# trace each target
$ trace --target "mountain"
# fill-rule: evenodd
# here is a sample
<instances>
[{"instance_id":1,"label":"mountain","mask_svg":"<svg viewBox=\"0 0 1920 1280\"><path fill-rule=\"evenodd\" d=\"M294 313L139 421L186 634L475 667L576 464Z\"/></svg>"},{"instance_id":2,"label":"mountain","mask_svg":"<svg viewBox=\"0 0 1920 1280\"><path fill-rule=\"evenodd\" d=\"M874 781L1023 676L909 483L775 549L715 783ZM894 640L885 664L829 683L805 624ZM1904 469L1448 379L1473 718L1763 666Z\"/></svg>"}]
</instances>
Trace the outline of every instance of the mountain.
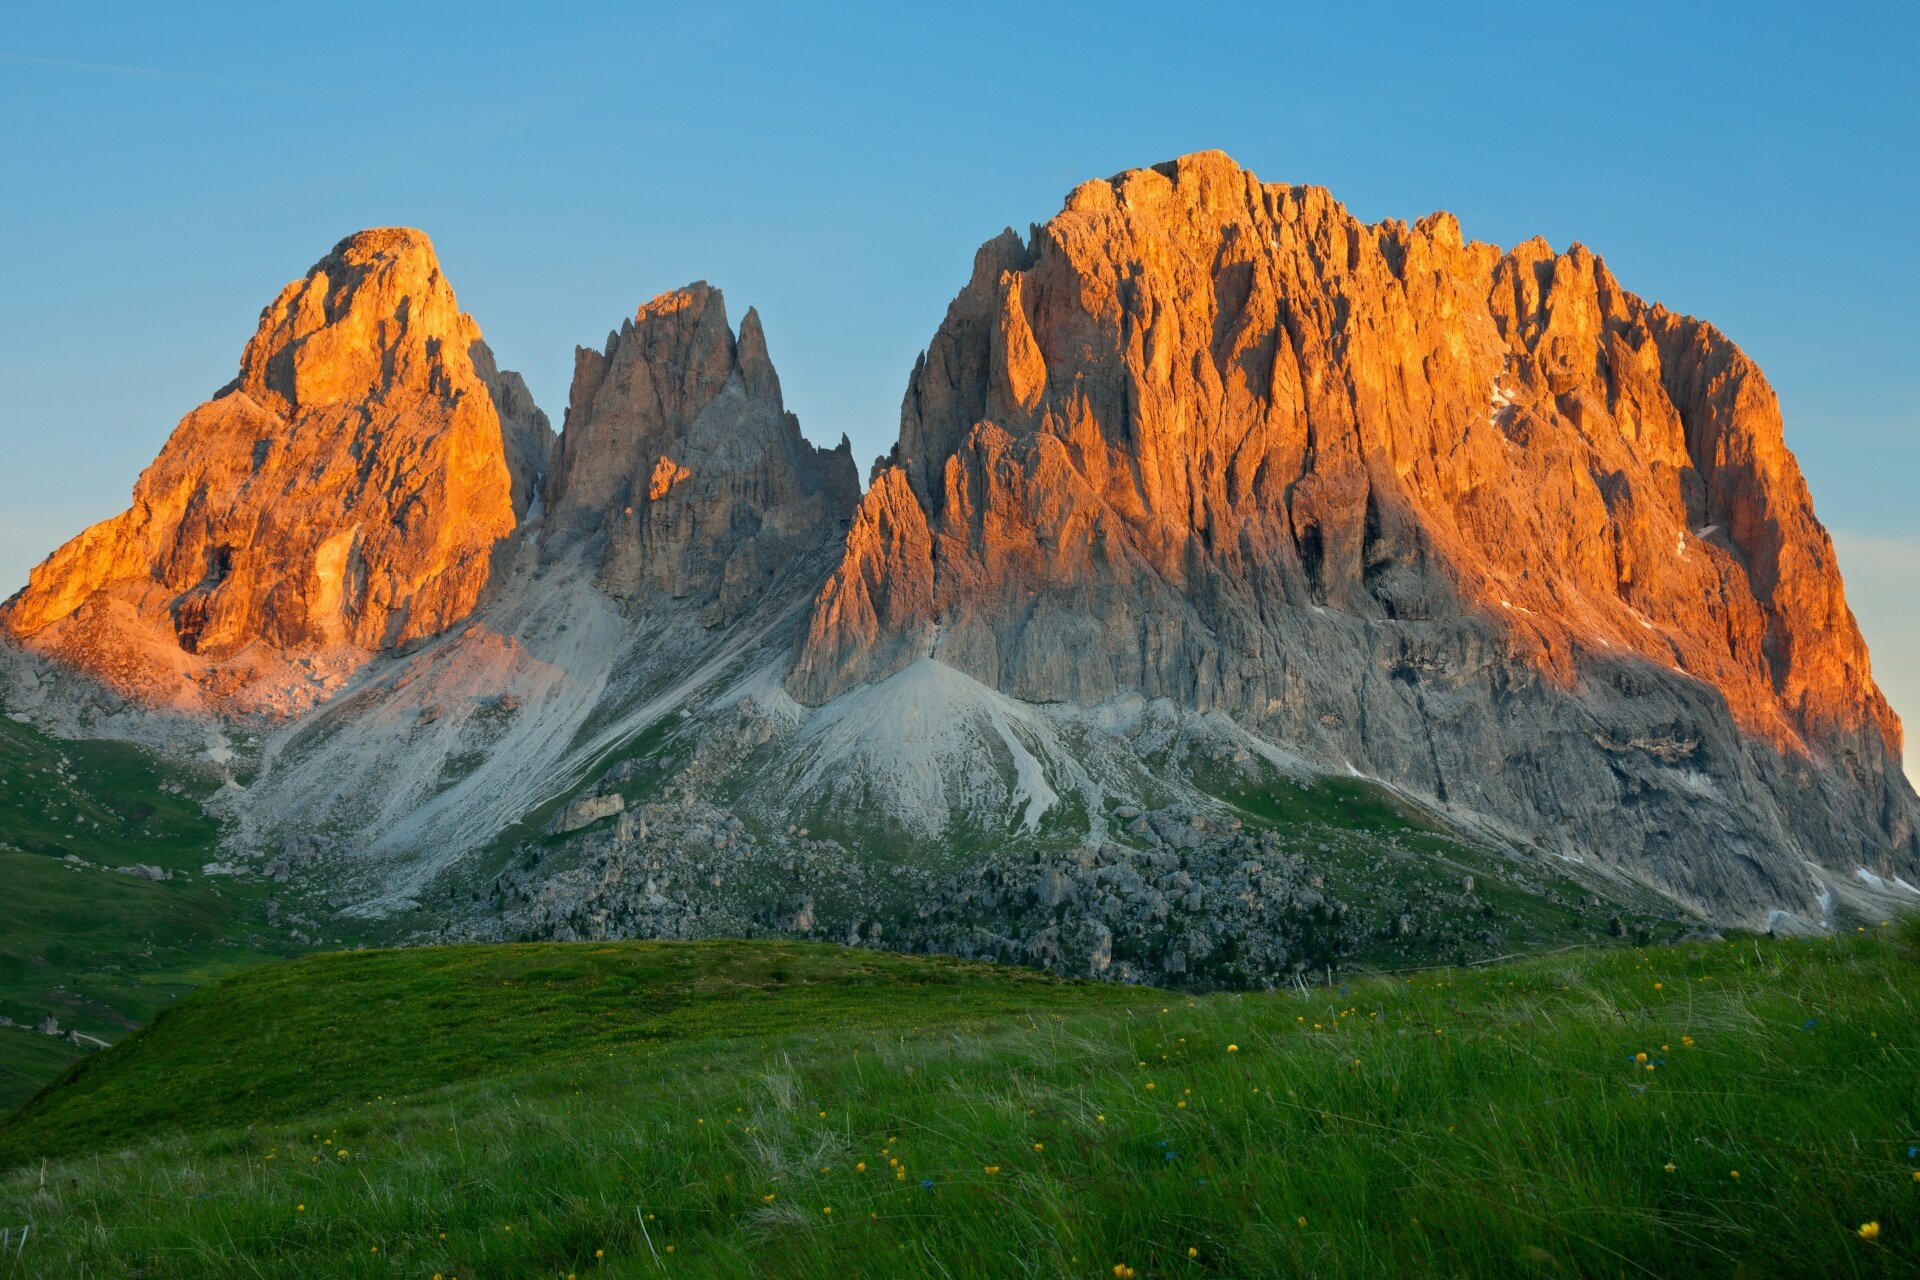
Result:
<instances>
[{"instance_id":1,"label":"mountain","mask_svg":"<svg viewBox=\"0 0 1920 1280\"><path fill-rule=\"evenodd\" d=\"M1215 711L1320 763L1390 781L1461 817L1482 816L1564 855L1606 859L1705 910L1807 907L1817 893L1805 862L1913 876L1920 858L1897 721L1874 684L1829 541L1783 437L1777 401L1758 368L1718 330L1628 294L1590 251L1466 243L1450 215L1366 226L1319 188L1263 184L1217 152L1082 185L1044 227L989 242L908 385L899 444L873 477L842 564L820 597L788 686L803 702L825 703L928 657L1025 703L1089 705L1132 694Z\"/></svg>"},{"instance_id":2,"label":"mountain","mask_svg":"<svg viewBox=\"0 0 1920 1280\"><path fill-rule=\"evenodd\" d=\"M367 230L345 240L265 308L234 380L185 417L136 485L131 509L82 533L42 563L0 615L7 636L144 703L200 711L293 715L324 699L370 657L442 631L472 611L487 582L493 552L516 528L533 500L551 434L517 374L499 372L475 322L459 309L427 238L415 230Z\"/></svg>"},{"instance_id":3,"label":"mountain","mask_svg":"<svg viewBox=\"0 0 1920 1280\"><path fill-rule=\"evenodd\" d=\"M557 441L514 377L497 373L416 232L353 236L269 308L236 382L183 423L124 514L59 551L5 609L8 712L67 734L144 734L139 706L173 709L182 748L227 771L206 807L222 819L223 865L274 881L287 907L397 940L793 936L1029 962L1075 974L1198 985L1273 985L1334 964L1405 966L1606 937L1647 940L1721 926L1828 929L1920 898L1919 803L1896 766L1899 742L1762 373L1719 331L1629 295L1588 250L1467 243L1451 216L1363 225L1320 188L1264 184L1214 152L1080 186L1047 224L989 241L907 384L899 441L862 494L848 447L816 448L786 409L758 315L731 326L720 291L699 283L654 297L596 349L582 348Z\"/></svg>"}]
</instances>

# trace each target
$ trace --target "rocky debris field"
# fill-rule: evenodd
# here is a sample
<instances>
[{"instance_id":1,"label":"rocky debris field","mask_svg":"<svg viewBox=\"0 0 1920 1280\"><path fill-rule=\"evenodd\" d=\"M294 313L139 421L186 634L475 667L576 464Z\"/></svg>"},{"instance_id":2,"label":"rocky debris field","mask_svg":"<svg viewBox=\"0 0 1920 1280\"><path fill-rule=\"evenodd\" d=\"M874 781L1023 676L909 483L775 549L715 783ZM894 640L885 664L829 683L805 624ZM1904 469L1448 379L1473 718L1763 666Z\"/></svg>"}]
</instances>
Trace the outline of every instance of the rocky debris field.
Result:
<instances>
[{"instance_id":1,"label":"rocky debris field","mask_svg":"<svg viewBox=\"0 0 1920 1280\"><path fill-rule=\"evenodd\" d=\"M1423 846L1418 832L1358 832L1320 825L1283 833L1183 804L1152 810L1120 805L1118 839L1058 849L1009 848L957 863L878 862L801 828L758 834L738 817L669 783L658 798L630 805L613 791L570 801L544 835L520 843L507 866L487 884L472 887L457 917L418 940L588 940L779 936L1033 965L1062 975L1198 989L1272 987L1354 964L1377 967L1490 957L1533 941L1546 929L1570 939L1675 936L1687 929L1675 916L1648 915L1490 849L1479 851L1478 874ZM625 762L602 780L606 788L647 771L645 763ZM591 812L603 815L576 829L570 822Z\"/></svg>"}]
</instances>

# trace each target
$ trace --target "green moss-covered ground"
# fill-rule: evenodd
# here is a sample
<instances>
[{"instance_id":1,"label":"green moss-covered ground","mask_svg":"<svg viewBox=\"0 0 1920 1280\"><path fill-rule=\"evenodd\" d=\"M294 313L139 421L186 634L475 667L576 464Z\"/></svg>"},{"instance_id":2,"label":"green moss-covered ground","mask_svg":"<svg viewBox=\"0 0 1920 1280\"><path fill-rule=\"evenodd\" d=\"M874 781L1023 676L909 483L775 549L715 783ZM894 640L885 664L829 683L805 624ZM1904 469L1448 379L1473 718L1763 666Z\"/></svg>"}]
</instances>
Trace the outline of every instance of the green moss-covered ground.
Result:
<instances>
[{"instance_id":1,"label":"green moss-covered ground","mask_svg":"<svg viewBox=\"0 0 1920 1280\"><path fill-rule=\"evenodd\" d=\"M1891 1276L1920 1274L1920 930L1882 925L1832 940L1586 950L1476 969L1443 969L1289 992L1198 997L1055 982L1026 971L789 943L585 944L340 953L245 971L186 997L126 1045L89 1060L0 1129L0 1223L33 1227L18 1273L51 1276L653 1277L1358 1276Z\"/></svg>"}]
</instances>

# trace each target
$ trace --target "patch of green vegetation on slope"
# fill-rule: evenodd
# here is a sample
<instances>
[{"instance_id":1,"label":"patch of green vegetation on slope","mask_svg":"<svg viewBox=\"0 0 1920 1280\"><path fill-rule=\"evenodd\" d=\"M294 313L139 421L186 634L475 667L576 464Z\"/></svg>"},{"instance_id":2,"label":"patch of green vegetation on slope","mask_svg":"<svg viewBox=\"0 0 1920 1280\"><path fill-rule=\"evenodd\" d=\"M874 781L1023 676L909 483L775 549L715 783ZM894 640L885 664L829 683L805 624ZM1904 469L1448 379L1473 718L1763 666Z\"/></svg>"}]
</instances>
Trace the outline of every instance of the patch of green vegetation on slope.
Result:
<instances>
[{"instance_id":1,"label":"patch of green vegetation on slope","mask_svg":"<svg viewBox=\"0 0 1920 1280\"><path fill-rule=\"evenodd\" d=\"M870 1027L948 1022L1020 1009L1141 1002L1139 991L1111 985L1086 992L1037 972L875 951L841 952L814 944L692 943L508 944L333 952L252 970L177 1003L116 1052L92 1057L22 1108L0 1132L0 1162L128 1140L155 1129L283 1118L339 1103L567 1063L595 1065L607 1055L649 1044L785 1033L833 1019Z\"/></svg>"},{"instance_id":2,"label":"patch of green vegetation on slope","mask_svg":"<svg viewBox=\"0 0 1920 1280\"><path fill-rule=\"evenodd\" d=\"M1511 965L1358 981L1349 988L1195 998L1044 981L1028 973L790 944L583 944L336 955L248 973L204 991L13 1120L2 1138L13 1161L45 1148L91 1151L20 1168L0 1185L0 1222L33 1224L23 1265L33 1274L184 1276L837 1276L1256 1276L1913 1275L1920 1265L1919 929L1829 939L1568 953ZM138 1141L110 1104L147 1093Z\"/></svg>"},{"instance_id":3,"label":"patch of green vegetation on slope","mask_svg":"<svg viewBox=\"0 0 1920 1280\"><path fill-rule=\"evenodd\" d=\"M0 1110L16 1105L90 1047L31 1031L45 1015L87 1037L116 1042L192 987L224 972L293 949L283 930L268 928L263 904L273 887L258 880L205 877L200 868L217 856L218 825L202 813L197 799L214 781L175 769L140 748L113 741L58 741L11 720L0 719L0 980L0 1013L23 1026L0 1029ZM175 878L158 881L117 873L114 867L155 866Z\"/></svg>"},{"instance_id":4,"label":"patch of green vegetation on slope","mask_svg":"<svg viewBox=\"0 0 1920 1280\"><path fill-rule=\"evenodd\" d=\"M1348 905L1346 963L1359 967L1391 970L1470 961L1609 940L1676 942L1689 928L1656 896L1616 883L1589 883L1570 874L1570 864L1551 863L1542 856L1467 837L1410 799L1372 780L1340 777L1291 778L1258 761L1227 768L1190 754L1181 766L1195 784L1236 810L1250 827L1277 831L1325 879L1327 891Z\"/></svg>"}]
</instances>

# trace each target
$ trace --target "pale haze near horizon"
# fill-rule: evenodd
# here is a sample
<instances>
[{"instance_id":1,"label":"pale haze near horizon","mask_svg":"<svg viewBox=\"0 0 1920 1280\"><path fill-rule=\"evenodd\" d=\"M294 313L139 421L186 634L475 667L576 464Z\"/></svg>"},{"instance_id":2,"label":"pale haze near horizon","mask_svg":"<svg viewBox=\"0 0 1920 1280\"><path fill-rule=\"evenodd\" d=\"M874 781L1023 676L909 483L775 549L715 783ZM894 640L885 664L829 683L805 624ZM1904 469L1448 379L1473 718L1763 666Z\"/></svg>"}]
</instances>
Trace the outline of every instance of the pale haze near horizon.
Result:
<instances>
[{"instance_id":1,"label":"pale haze near horizon","mask_svg":"<svg viewBox=\"0 0 1920 1280\"><path fill-rule=\"evenodd\" d=\"M1920 93L1904 62L1920 31L1912 12L1749 6L1737 18L1617 4L1586 17L1544 19L1525 6L1475 5L1369 24L1223 4L1167 19L1161 6L972 6L951 15L842 7L830 21L744 4L548 14L473 4L441 15L333 5L324 25L290 8L215 17L142 6L90 6L84 15L0 4L0 165L11 193L0 205L0 450L0 594L81 527L125 509L132 482L180 417L231 377L261 307L345 234L368 225L416 225L431 234L462 304L559 425L575 344L595 345L654 293L703 277L724 289L732 320L757 305L791 407L816 442L849 435L861 466L893 443L906 375L987 237L1049 217L1076 182L1218 146L1267 180L1321 184L1367 220L1452 209L1470 236L1508 246L1533 235L1590 245L1633 292L1717 323L1767 370L1873 654L1875 675L1902 718L1920 725L1920 376L1916 257L1899 247L1920 190L1911 157ZM1920 777L1920 746L1909 738L1906 771Z\"/></svg>"}]
</instances>

